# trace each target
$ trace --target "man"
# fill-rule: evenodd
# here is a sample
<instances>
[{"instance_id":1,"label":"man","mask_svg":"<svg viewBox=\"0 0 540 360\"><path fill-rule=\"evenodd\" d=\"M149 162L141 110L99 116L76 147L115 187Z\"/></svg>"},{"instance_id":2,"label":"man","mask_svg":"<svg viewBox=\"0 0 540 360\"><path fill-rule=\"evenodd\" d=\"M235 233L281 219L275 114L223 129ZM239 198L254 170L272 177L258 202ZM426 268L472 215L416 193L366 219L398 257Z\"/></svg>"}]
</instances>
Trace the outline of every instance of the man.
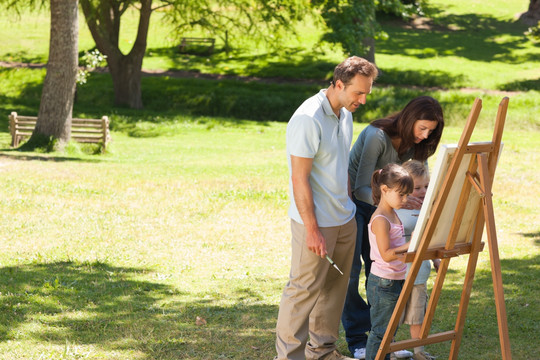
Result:
<instances>
[{"instance_id":1,"label":"man","mask_svg":"<svg viewBox=\"0 0 540 360\"><path fill-rule=\"evenodd\" d=\"M305 101L292 116L287 128L287 150L290 179L291 204L289 210L292 234L292 256L290 276L282 295L276 329L276 360L300 360L307 359L342 360L351 359L340 354L336 347L340 319L345 297L355 244L356 233L355 206L351 199L348 172L349 152L352 140L352 112L366 102L366 97L371 91L372 84L378 73L376 66L364 59L354 56L347 59L336 67L331 85ZM340 274L326 259L327 253L344 273Z\"/></svg>"}]
</instances>

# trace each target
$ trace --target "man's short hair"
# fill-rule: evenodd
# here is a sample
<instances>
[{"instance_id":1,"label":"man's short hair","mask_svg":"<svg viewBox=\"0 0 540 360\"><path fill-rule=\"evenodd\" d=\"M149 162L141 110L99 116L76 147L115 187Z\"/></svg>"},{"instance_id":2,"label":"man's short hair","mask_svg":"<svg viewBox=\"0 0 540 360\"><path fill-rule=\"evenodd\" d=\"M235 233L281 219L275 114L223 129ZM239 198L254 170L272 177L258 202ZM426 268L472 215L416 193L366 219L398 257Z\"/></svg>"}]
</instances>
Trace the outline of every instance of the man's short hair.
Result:
<instances>
[{"instance_id":1,"label":"man's short hair","mask_svg":"<svg viewBox=\"0 0 540 360\"><path fill-rule=\"evenodd\" d=\"M374 80L378 75L378 70L374 64L363 58L357 56L353 56L348 58L338 65L336 67L334 71L332 84L336 84L337 80L340 80L346 85L350 84L351 80L358 74L365 76Z\"/></svg>"}]
</instances>

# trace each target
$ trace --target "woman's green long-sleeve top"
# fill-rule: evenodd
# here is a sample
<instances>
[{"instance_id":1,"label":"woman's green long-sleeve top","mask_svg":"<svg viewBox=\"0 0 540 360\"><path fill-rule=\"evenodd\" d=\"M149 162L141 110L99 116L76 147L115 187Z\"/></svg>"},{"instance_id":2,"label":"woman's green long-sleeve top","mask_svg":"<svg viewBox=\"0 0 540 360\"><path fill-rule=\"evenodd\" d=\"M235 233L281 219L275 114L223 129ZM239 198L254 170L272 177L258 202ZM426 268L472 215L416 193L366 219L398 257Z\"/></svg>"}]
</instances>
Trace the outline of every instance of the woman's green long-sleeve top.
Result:
<instances>
[{"instance_id":1,"label":"woman's green long-sleeve top","mask_svg":"<svg viewBox=\"0 0 540 360\"><path fill-rule=\"evenodd\" d=\"M400 157L392 144L390 137L381 129L369 124L360 134L352 148L350 154L348 171L354 196L359 200L373 205L371 186L371 178L374 171L382 168L389 163L395 163L400 164L413 158L414 152L413 147Z\"/></svg>"}]
</instances>

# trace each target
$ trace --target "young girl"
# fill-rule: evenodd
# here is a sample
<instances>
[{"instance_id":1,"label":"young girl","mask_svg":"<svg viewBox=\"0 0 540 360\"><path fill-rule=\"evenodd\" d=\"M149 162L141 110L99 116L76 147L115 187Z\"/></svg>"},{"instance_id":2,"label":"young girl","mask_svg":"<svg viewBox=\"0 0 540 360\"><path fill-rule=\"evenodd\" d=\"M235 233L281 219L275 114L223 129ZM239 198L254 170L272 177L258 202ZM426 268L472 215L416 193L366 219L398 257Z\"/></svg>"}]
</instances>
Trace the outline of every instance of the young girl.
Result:
<instances>
[{"instance_id":1,"label":"young girl","mask_svg":"<svg viewBox=\"0 0 540 360\"><path fill-rule=\"evenodd\" d=\"M370 310L371 330L368 337L366 349L366 359L371 360L375 358L403 286L406 270L406 264L397 259L396 252L408 250L408 244L405 239L403 226L395 210L400 208L406 203L408 194L413 191L414 183L412 177L402 166L395 164L388 164L380 170L374 172L371 180L373 202L377 207L368 225L369 242L371 247L370 256L373 262L371 266L371 272L368 278L366 291L368 300L371 306ZM389 353L384 359L389 359Z\"/></svg>"}]
</instances>

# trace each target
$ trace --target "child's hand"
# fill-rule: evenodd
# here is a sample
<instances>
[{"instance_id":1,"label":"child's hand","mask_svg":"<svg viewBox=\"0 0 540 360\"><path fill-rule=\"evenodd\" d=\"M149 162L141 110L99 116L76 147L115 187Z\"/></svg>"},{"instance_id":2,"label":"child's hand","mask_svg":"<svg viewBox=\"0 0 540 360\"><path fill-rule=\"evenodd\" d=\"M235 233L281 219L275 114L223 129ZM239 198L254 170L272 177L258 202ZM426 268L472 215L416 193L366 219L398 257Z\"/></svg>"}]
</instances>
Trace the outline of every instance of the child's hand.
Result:
<instances>
[{"instance_id":1,"label":"child's hand","mask_svg":"<svg viewBox=\"0 0 540 360\"><path fill-rule=\"evenodd\" d=\"M423 203L423 199L421 198L409 195L407 198L407 202L402 206L402 208L411 210L414 209L420 209Z\"/></svg>"},{"instance_id":2,"label":"child's hand","mask_svg":"<svg viewBox=\"0 0 540 360\"><path fill-rule=\"evenodd\" d=\"M438 272L441 261L440 259L435 259L431 260L433 261L434 269L435 267L436 272Z\"/></svg>"}]
</instances>

